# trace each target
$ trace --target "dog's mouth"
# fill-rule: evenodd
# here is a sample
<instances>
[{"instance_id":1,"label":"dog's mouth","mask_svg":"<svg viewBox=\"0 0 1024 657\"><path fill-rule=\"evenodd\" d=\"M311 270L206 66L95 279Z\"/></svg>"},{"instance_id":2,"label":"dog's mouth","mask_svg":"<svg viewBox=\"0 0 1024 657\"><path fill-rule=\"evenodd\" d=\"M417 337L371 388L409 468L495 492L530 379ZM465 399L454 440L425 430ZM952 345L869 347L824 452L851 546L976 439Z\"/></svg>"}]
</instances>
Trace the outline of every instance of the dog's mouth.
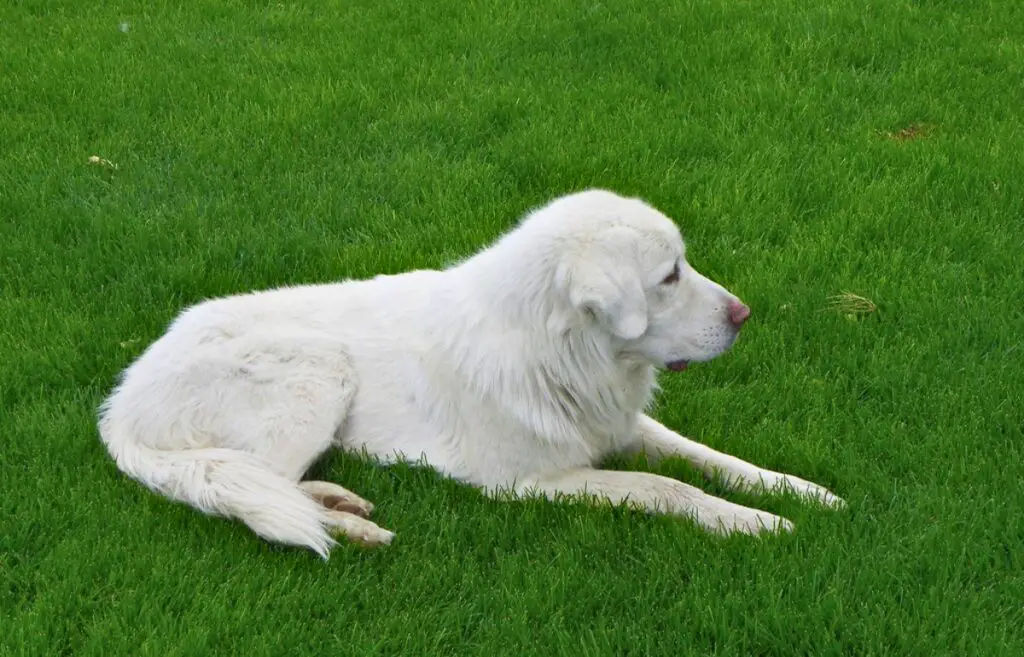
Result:
<instances>
[{"instance_id":1,"label":"dog's mouth","mask_svg":"<svg viewBox=\"0 0 1024 657\"><path fill-rule=\"evenodd\" d=\"M666 368L674 372L678 372L683 371L687 369L690 361L684 360L680 360L676 361L673 361L666 364Z\"/></svg>"}]
</instances>

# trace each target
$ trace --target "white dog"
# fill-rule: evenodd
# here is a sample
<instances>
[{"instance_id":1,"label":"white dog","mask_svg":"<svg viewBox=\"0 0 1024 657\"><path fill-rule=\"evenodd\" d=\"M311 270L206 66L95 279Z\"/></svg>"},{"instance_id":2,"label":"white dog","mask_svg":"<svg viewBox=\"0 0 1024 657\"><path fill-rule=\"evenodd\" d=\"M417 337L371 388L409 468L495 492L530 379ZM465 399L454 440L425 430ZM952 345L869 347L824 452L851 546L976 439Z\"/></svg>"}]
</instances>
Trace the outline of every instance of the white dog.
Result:
<instances>
[{"instance_id":1,"label":"white dog","mask_svg":"<svg viewBox=\"0 0 1024 657\"><path fill-rule=\"evenodd\" d=\"M678 480L647 473L594 469L603 457L618 451L643 450L651 457L678 456L734 485L752 490L785 488L836 507L843 501L817 484L755 466L684 438L645 415L659 367L682 371L691 362L711 359L730 348L750 311L737 297L688 266L680 233L672 221L642 201L594 189L562 197L533 212L493 246L444 271L418 271L360 281L279 289L207 301L185 311L127 371L100 411L99 433L120 469L157 492L211 514L239 519L265 539L309 548L326 559L337 535L369 545L390 543L393 534L367 519L373 505L335 483L299 480L315 460L333 446L366 453L384 462L422 458L437 471L495 494L538 492L548 497L569 494L689 517L711 530L751 532L792 528L784 518L718 499Z\"/></svg>"}]
</instances>

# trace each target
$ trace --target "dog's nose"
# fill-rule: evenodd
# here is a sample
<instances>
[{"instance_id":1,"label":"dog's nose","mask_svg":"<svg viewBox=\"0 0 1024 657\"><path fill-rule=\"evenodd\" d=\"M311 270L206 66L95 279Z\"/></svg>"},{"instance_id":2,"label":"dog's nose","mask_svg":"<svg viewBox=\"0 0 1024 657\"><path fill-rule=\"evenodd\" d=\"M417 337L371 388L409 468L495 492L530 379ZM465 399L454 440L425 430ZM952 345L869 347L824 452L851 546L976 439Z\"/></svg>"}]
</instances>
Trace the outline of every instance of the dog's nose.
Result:
<instances>
[{"instance_id":1,"label":"dog's nose","mask_svg":"<svg viewBox=\"0 0 1024 657\"><path fill-rule=\"evenodd\" d=\"M737 300L730 302L728 309L729 321L739 329L752 313L748 306Z\"/></svg>"}]
</instances>

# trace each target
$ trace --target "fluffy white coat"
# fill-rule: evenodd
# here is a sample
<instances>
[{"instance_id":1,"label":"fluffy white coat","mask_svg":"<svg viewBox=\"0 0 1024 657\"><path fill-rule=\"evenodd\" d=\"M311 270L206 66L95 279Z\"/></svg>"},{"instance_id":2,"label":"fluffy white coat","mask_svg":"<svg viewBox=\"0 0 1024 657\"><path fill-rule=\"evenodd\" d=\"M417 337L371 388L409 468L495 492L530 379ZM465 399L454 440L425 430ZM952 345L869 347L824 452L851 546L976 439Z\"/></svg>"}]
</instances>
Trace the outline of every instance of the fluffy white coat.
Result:
<instances>
[{"instance_id":1,"label":"fluffy white coat","mask_svg":"<svg viewBox=\"0 0 1024 657\"><path fill-rule=\"evenodd\" d=\"M326 558L338 535L367 544L390 543L393 534L367 519L373 505L335 483L300 480L314 461L331 447L364 452L380 460L422 459L442 473L492 492L570 494L690 517L712 530L753 532L791 528L788 520L715 498L690 485L652 474L595 469L601 459L616 451L645 450L650 457L679 456L737 486L759 490L783 487L837 506L842 500L811 482L762 469L683 438L645 415L659 368L683 369L690 362L711 359L730 347L750 310L728 291L696 272L686 261L682 237L674 223L647 203L597 189L564 196L528 214L519 225L489 248L444 271L416 271L366 280L284 288L206 301L184 311L126 372L100 411L99 433L119 468L153 490L209 513L239 519L265 539L309 548Z\"/></svg>"}]
</instances>

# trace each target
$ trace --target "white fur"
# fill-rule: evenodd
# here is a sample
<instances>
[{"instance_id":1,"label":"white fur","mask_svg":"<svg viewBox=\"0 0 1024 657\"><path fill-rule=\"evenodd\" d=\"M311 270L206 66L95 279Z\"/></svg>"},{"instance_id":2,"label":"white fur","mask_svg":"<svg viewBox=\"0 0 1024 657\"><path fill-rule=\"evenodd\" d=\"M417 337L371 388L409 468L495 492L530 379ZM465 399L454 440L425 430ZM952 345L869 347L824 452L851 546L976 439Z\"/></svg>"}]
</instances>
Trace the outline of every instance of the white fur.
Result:
<instances>
[{"instance_id":1,"label":"white fur","mask_svg":"<svg viewBox=\"0 0 1024 657\"><path fill-rule=\"evenodd\" d=\"M580 494L691 517L713 530L750 532L791 527L783 518L717 499L678 481L646 473L594 470L600 459L616 451L642 449L654 455L678 455L740 487L787 488L836 506L842 501L816 484L756 467L683 438L642 414L651 397L657 369L671 362L709 360L732 346L738 329L729 321L728 307L739 300L686 264L683 240L673 222L642 201L592 189L563 197L533 212L493 246L445 271L417 271L367 280L278 289L207 301L186 310L130 368L101 409L100 435L121 469L153 490L209 513L240 519L266 539L309 548L326 558L337 533L370 544L390 543L391 533L364 519L372 505L339 486L325 482L298 482L315 459L332 446L361 451L386 462L423 459L442 473L494 493L538 491L550 497ZM663 282L678 264L679 282Z\"/></svg>"}]
</instances>

